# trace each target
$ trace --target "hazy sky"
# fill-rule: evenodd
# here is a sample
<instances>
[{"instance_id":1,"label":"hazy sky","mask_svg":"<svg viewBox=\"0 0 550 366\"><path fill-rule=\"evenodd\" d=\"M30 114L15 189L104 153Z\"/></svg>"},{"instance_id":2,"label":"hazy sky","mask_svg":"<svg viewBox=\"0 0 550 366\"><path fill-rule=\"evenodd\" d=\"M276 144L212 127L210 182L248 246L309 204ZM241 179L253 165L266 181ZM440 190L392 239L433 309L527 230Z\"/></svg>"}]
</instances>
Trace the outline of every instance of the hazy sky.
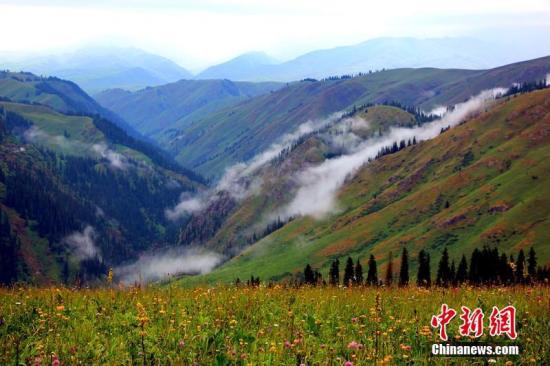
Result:
<instances>
[{"instance_id":1,"label":"hazy sky","mask_svg":"<svg viewBox=\"0 0 550 366\"><path fill-rule=\"evenodd\" d=\"M310 50L357 43L380 36L401 36L422 37L467 36L504 42L519 41L529 43L546 42L550 31L550 0L465 0L455 1L433 0L340 0L336 1L314 0L179 0L88 0L0 0L0 51L43 51L77 47L84 44L108 44L134 46L172 58L184 66L194 69L225 60L247 51L260 50L280 59L287 59Z\"/></svg>"}]
</instances>

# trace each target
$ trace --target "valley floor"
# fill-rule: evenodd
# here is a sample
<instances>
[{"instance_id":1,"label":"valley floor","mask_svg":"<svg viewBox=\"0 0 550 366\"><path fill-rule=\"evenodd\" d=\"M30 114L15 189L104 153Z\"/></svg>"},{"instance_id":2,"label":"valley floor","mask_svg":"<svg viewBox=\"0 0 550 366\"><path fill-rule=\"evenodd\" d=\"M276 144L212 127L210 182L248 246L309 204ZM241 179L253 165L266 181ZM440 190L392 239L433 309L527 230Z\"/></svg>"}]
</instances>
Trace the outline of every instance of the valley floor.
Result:
<instances>
[{"instance_id":1,"label":"valley floor","mask_svg":"<svg viewBox=\"0 0 550 366\"><path fill-rule=\"evenodd\" d=\"M279 286L251 288L243 286L187 289L179 287L168 287L86 289L78 290L63 288L30 288L0 289L0 365L65 365L286 365L447 364L450 360L454 364L545 364L550 353L549 320L550 287L471 288L463 287L454 289L386 288L345 288L323 287L284 288ZM440 343L438 331L430 326L432 316L439 313L443 302L457 310L457 316L448 326L449 341L471 343L473 338L459 336L461 305L484 310L484 335L476 340L489 344L516 345L520 346L520 356L498 357L458 358L430 357L432 343ZM494 306L501 308L511 304L516 308L517 339L511 340L506 336L489 337L489 315Z\"/></svg>"}]
</instances>

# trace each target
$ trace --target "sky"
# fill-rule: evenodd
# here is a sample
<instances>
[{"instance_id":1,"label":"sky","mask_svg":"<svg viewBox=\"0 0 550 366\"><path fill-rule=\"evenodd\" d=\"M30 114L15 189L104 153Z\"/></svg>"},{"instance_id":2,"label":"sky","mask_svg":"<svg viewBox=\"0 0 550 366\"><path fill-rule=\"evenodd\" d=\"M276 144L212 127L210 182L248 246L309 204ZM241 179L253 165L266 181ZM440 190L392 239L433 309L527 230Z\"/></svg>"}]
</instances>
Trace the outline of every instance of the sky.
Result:
<instances>
[{"instance_id":1,"label":"sky","mask_svg":"<svg viewBox=\"0 0 550 366\"><path fill-rule=\"evenodd\" d=\"M385 0L381 1L349 0L329 1L319 0L113 0L0 0L0 52L16 53L25 52L47 53L93 45L132 46L165 56L192 70L197 70L249 51L263 51L280 60L286 60L312 50L352 44L383 36L404 36L422 38L445 37L470 37L499 42L519 42L536 46L550 34L550 0L467 0L455 1L433 0Z\"/></svg>"}]
</instances>

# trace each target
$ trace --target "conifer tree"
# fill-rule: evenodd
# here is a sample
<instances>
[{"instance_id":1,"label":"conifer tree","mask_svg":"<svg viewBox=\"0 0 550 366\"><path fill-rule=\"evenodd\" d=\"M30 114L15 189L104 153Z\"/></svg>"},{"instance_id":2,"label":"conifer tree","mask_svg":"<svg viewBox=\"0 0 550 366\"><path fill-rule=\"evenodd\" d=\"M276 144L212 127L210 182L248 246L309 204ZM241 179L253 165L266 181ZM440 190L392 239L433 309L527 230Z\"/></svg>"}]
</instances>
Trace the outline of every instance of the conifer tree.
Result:
<instances>
[{"instance_id":1,"label":"conifer tree","mask_svg":"<svg viewBox=\"0 0 550 366\"><path fill-rule=\"evenodd\" d=\"M467 280L468 276L468 268L467 261L465 255L463 255L460 262L459 263L456 274L455 279L456 284L459 285L463 284Z\"/></svg>"},{"instance_id":2,"label":"conifer tree","mask_svg":"<svg viewBox=\"0 0 550 366\"><path fill-rule=\"evenodd\" d=\"M304 270L304 282L307 284L315 284L315 276L310 264L307 264Z\"/></svg>"},{"instance_id":3,"label":"conifer tree","mask_svg":"<svg viewBox=\"0 0 550 366\"><path fill-rule=\"evenodd\" d=\"M406 248L403 248L401 259L400 273L399 278L399 286L407 286L409 282L409 274L408 257L408 253Z\"/></svg>"},{"instance_id":4,"label":"conifer tree","mask_svg":"<svg viewBox=\"0 0 550 366\"><path fill-rule=\"evenodd\" d=\"M516 261L516 266L515 273L516 283L524 283L525 281L524 273L525 269L525 255L523 249L520 249L517 260Z\"/></svg>"},{"instance_id":5,"label":"conifer tree","mask_svg":"<svg viewBox=\"0 0 550 366\"><path fill-rule=\"evenodd\" d=\"M390 250L388 257L388 265L386 270L385 283L388 287L392 285L393 281L393 262L392 253Z\"/></svg>"},{"instance_id":6,"label":"conifer tree","mask_svg":"<svg viewBox=\"0 0 550 366\"><path fill-rule=\"evenodd\" d=\"M456 269L455 262L454 259L451 263L449 275L449 284L453 285L451 286L456 286Z\"/></svg>"},{"instance_id":7,"label":"conifer tree","mask_svg":"<svg viewBox=\"0 0 550 366\"><path fill-rule=\"evenodd\" d=\"M350 286L351 283L353 283L354 277L354 266L353 261L351 257L348 257L344 271L343 284L345 286Z\"/></svg>"},{"instance_id":8,"label":"conifer tree","mask_svg":"<svg viewBox=\"0 0 550 366\"><path fill-rule=\"evenodd\" d=\"M480 251L476 248L475 248L471 256L469 272L469 282L474 285L480 283L479 271L480 261Z\"/></svg>"},{"instance_id":9,"label":"conifer tree","mask_svg":"<svg viewBox=\"0 0 550 366\"><path fill-rule=\"evenodd\" d=\"M371 255L368 262L368 267L367 282L368 284L373 286L378 284L377 267L376 261L373 255L371 253Z\"/></svg>"},{"instance_id":10,"label":"conifer tree","mask_svg":"<svg viewBox=\"0 0 550 366\"><path fill-rule=\"evenodd\" d=\"M513 279L513 272L509 262L508 258L505 253L502 253L499 260L499 279L501 284L507 285L511 283Z\"/></svg>"},{"instance_id":11,"label":"conifer tree","mask_svg":"<svg viewBox=\"0 0 550 366\"><path fill-rule=\"evenodd\" d=\"M431 278L429 258L429 254L427 254L425 250L420 250L418 257L418 264L419 262L417 277L417 286L431 287Z\"/></svg>"},{"instance_id":12,"label":"conifer tree","mask_svg":"<svg viewBox=\"0 0 550 366\"><path fill-rule=\"evenodd\" d=\"M436 284L439 286L447 287L449 284L449 275L450 271L449 262L449 257L447 248L446 246L443 252L439 263L437 273Z\"/></svg>"},{"instance_id":13,"label":"conifer tree","mask_svg":"<svg viewBox=\"0 0 550 366\"><path fill-rule=\"evenodd\" d=\"M339 260L337 259L332 262L329 274L329 283L334 286L338 286L339 284Z\"/></svg>"},{"instance_id":14,"label":"conifer tree","mask_svg":"<svg viewBox=\"0 0 550 366\"><path fill-rule=\"evenodd\" d=\"M533 247L531 247L529 251L527 263L527 268L529 277L531 281L534 281L536 277L537 267L537 261L536 254Z\"/></svg>"},{"instance_id":15,"label":"conifer tree","mask_svg":"<svg viewBox=\"0 0 550 366\"><path fill-rule=\"evenodd\" d=\"M354 284L358 286L362 285L363 283L363 271L362 266L359 259L358 258L355 267L355 273Z\"/></svg>"}]
</instances>

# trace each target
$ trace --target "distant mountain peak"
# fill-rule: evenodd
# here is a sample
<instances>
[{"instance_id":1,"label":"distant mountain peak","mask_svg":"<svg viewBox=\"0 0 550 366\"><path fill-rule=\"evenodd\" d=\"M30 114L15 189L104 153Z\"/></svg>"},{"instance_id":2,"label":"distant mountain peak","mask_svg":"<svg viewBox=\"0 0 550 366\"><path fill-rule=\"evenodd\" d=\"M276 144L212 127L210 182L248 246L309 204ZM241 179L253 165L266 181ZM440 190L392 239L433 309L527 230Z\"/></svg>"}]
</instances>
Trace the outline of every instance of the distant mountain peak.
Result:
<instances>
[{"instance_id":1,"label":"distant mountain peak","mask_svg":"<svg viewBox=\"0 0 550 366\"><path fill-rule=\"evenodd\" d=\"M196 76L197 79L221 79L242 80L242 77L251 73L261 73L264 69L276 64L276 60L263 52L255 51L251 51L240 55L225 62L208 68Z\"/></svg>"},{"instance_id":2,"label":"distant mountain peak","mask_svg":"<svg viewBox=\"0 0 550 366\"><path fill-rule=\"evenodd\" d=\"M425 67L459 69L487 69L532 58L521 54L523 49L519 44L514 52L510 46L469 37L418 38L409 37L379 37L355 44L311 51L285 62L266 62L265 57L261 52L253 52L241 55L221 64L210 67L196 77L200 79L225 78L242 81L272 81L287 82L310 78L320 79L332 76L388 69L405 68L421 68ZM540 49L538 57L544 56L544 49Z\"/></svg>"},{"instance_id":3,"label":"distant mountain peak","mask_svg":"<svg viewBox=\"0 0 550 366\"><path fill-rule=\"evenodd\" d=\"M189 79L193 77L189 71L167 58L133 47L117 47L94 45L89 47L84 47L55 55L42 55L24 58L14 61L5 60L0 64L0 68L6 68L14 70L28 70L39 75L53 75L74 81L85 90L90 93L95 93L106 89L119 88L131 90L160 85L183 79Z\"/></svg>"}]
</instances>

